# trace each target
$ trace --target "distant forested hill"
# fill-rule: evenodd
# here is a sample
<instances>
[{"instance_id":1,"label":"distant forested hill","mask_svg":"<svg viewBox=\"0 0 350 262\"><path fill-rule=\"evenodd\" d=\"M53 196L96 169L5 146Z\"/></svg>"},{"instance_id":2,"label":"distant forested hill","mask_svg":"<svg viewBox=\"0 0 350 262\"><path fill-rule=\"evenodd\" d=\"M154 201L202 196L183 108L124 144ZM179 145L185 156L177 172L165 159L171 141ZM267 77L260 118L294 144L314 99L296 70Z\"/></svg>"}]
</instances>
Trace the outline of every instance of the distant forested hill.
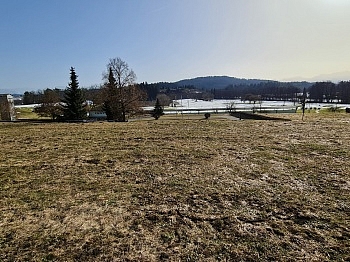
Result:
<instances>
[{"instance_id":1,"label":"distant forested hill","mask_svg":"<svg viewBox=\"0 0 350 262\"><path fill-rule=\"evenodd\" d=\"M271 82L277 82L279 81L268 80L254 79L250 79L238 78L226 76L209 76L205 77L199 77L191 79L187 79L174 82L177 86L193 86L197 88L204 89L222 89L227 87L231 85L235 86L240 85L254 85L262 83ZM304 82L287 82L292 85L299 88L308 88L314 83L302 81Z\"/></svg>"},{"instance_id":2,"label":"distant forested hill","mask_svg":"<svg viewBox=\"0 0 350 262\"><path fill-rule=\"evenodd\" d=\"M139 88L147 94L147 101L155 101L158 95L165 95L170 99L182 98L201 99L207 100L210 99L233 99L245 97L251 95L259 96L264 99L271 100L275 99L280 100L288 100L295 99L302 92L305 87L308 90L314 83L310 82L282 82L270 80L254 79L248 79L225 76L208 76L204 77L199 77L191 79L186 79L175 82L166 82L150 83L144 82L138 84ZM64 90L52 89L49 88L42 91L26 91L23 95L23 99L18 103L29 104L43 103L43 93L55 91L62 100ZM86 99L97 104L101 103L101 86L95 85L90 88L82 88L84 94ZM313 88L313 94L318 97L324 93L323 88ZM332 94L327 96L332 98Z\"/></svg>"}]
</instances>

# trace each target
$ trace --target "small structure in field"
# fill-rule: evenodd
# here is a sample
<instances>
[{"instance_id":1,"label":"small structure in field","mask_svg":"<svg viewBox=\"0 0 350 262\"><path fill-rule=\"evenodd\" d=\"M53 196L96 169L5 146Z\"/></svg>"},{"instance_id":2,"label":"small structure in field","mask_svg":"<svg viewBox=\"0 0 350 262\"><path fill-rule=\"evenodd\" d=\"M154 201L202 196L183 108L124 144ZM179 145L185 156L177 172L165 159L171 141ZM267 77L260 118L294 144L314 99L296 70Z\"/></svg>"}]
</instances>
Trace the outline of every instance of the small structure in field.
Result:
<instances>
[{"instance_id":1,"label":"small structure in field","mask_svg":"<svg viewBox=\"0 0 350 262\"><path fill-rule=\"evenodd\" d=\"M90 119L101 120L105 120L107 119L107 115L106 114L103 110L93 109L88 112L88 118Z\"/></svg>"},{"instance_id":2,"label":"small structure in field","mask_svg":"<svg viewBox=\"0 0 350 262\"><path fill-rule=\"evenodd\" d=\"M4 94L0 94L0 120L11 121L12 121L16 120L16 113L14 105L14 100L12 95Z\"/></svg>"}]
</instances>

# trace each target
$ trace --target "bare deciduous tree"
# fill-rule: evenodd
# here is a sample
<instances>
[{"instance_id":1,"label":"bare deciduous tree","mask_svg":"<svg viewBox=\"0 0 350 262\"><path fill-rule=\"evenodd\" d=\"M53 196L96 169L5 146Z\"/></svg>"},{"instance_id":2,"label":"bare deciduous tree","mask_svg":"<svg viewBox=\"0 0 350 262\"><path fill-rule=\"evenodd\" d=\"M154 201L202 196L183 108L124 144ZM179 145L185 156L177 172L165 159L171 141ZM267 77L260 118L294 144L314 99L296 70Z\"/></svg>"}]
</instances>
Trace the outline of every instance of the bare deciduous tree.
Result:
<instances>
[{"instance_id":1,"label":"bare deciduous tree","mask_svg":"<svg viewBox=\"0 0 350 262\"><path fill-rule=\"evenodd\" d=\"M42 102L40 106L35 108L34 110L38 115L46 117L50 117L54 119L58 117L63 114L62 108L59 103L60 101L60 97L58 88L53 90L48 88L44 90L42 98Z\"/></svg>"},{"instance_id":2,"label":"bare deciduous tree","mask_svg":"<svg viewBox=\"0 0 350 262\"><path fill-rule=\"evenodd\" d=\"M109 63L107 64L107 68L109 72L108 74L105 74L105 78L109 77L110 69L111 70L115 79L115 83L117 88L120 88L135 84L136 79L136 75L133 70L129 68L128 64L120 58L118 57L119 58L115 58L109 59Z\"/></svg>"},{"instance_id":3,"label":"bare deciduous tree","mask_svg":"<svg viewBox=\"0 0 350 262\"><path fill-rule=\"evenodd\" d=\"M109 60L107 67L109 72L104 78L107 78L107 82L103 88L104 92L104 103L103 108L107 115L107 120L113 120L123 122L127 121L127 115L132 115L137 113L141 109L140 102L145 96L144 92L141 91L135 83L136 78L136 74L129 67L127 63L119 58L114 58Z\"/></svg>"},{"instance_id":4,"label":"bare deciduous tree","mask_svg":"<svg viewBox=\"0 0 350 262\"><path fill-rule=\"evenodd\" d=\"M160 105L164 107L165 106L169 106L171 104L171 100L170 97L165 94L158 94L156 98L157 99L159 100Z\"/></svg>"}]
</instances>

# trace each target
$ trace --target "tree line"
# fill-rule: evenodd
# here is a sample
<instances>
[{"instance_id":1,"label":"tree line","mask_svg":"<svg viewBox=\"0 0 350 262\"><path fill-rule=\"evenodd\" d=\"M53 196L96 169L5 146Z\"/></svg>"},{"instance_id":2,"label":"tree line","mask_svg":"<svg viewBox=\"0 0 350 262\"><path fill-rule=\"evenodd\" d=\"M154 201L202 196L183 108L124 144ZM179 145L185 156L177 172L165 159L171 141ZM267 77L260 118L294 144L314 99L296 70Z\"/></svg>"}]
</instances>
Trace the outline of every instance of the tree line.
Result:
<instances>
[{"instance_id":1,"label":"tree line","mask_svg":"<svg viewBox=\"0 0 350 262\"><path fill-rule=\"evenodd\" d=\"M327 81L311 83L307 82L289 83L274 81L265 81L260 83L248 84L239 84L235 85L231 84L223 88L213 88L209 89L198 88L192 85L179 86L175 83L165 83L163 82L150 84L144 83L140 84L143 90L145 90L148 96L148 99L154 100L160 94L164 94L171 99L187 98L208 100L215 99L236 99L249 100L249 97L258 97L262 100L269 100L292 101L299 102L303 95L304 89L306 90L307 96L307 100L311 102L335 102L350 103L350 81L342 81L337 84Z\"/></svg>"},{"instance_id":2,"label":"tree line","mask_svg":"<svg viewBox=\"0 0 350 262\"><path fill-rule=\"evenodd\" d=\"M297 86L293 84L274 81L269 81L256 84L244 85L230 85L223 89L212 89L211 92L214 96L215 99L240 99L244 100L248 97L258 97L262 100L271 100L294 101L299 101L303 97L304 87L307 95L307 100L310 102L317 102L334 103L332 102L350 103L350 81L342 81L337 84L329 81L310 83L310 86L306 87Z\"/></svg>"},{"instance_id":3,"label":"tree line","mask_svg":"<svg viewBox=\"0 0 350 262\"><path fill-rule=\"evenodd\" d=\"M108 120L119 121L123 122L127 121L127 117L136 114L141 111L141 106L140 102L146 99L146 93L135 83L136 75L126 62L119 58L114 58L109 60L107 67L108 73L104 75L105 83L98 87L87 89L83 89L79 87L78 77L73 67L70 68L70 82L65 90L53 89L46 89L41 92L25 92L23 99L23 103L38 103L41 105L35 108L35 112L42 116L49 116L53 119L69 121L84 120L87 116L87 112L92 109L103 111L106 113Z\"/></svg>"},{"instance_id":4,"label":"tree line","mask_svg":"<svg viewBox=\"0 0 350 262\"><path fill-rule=\"evenodd\" d=\"M318 82L311 86L308 91L309 93L309 100L316 102L333 102L350 103L350 81L342 81L337 84L336 84L329 81L325 82Z\"/></svg>"},{"instance_id":5,"label":"tree line","mask_svg":"<svg viewBox=\"0 0 350 262\"><path fill-rule=\"evenodd\" d=\"M223 89L212 89L211 91L216 99L244 99L250 96L259 96L263 100L287 100L293 101L297 99L298 93L300 93L300 88L290 83L285 83L274 81L268 81L255 84L251 84L247 85L243 84L235 85L230 85Z\"/></svg>"},{"instance_id":6,"label":"tree line","mask_svg":"<svg viewBox=\"0 0 350 262\"><path fill-rule=\"evenodd\" d=\"M175 83L160 82L150 84L146 82L136 84L136 75L126 62L119 58L114 58L109 60L107 67L107 72L103 76L104 84L92 86L89 88L80 88L76 73L73 67L70 70L70 82L65 90L48 88L42 91L32 92L26 91L23 96L23 104L41 104L34 109L40 116L48 116L54 119L76 120L85 118L90 109L105 111L108 120L119 121L127 121L127 117L143 112L141 107L145 101L156 101L156 106L158 111L165 106L170 104L172 100L176 99L187 98L208 100L215 99L267 100L301 101L306 92L308 101L313 102L335 102L350 103L350 81L343 81L336 84L329 81L324 82L308 83L310 85L305 88L305 83L300 82L303 86L299 86L293 83L287 83L275 81L267 81L251 84L239 84L235 85L231 84L224 88L200 89L193 85L188 85L180 86ZM161 114L157 113L156 120Z\"/></svg>"}]
</instances>

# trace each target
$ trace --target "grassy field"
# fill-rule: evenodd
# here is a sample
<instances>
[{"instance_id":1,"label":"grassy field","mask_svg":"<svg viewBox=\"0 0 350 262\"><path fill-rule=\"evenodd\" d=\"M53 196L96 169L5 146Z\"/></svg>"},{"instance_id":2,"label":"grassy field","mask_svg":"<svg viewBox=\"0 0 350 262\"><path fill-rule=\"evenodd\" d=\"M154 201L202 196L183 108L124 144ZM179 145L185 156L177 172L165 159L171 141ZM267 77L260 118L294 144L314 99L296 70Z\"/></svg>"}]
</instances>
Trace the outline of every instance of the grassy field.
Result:
<instances>
[{"instance_id":1,"label":"grassy field","mask_svg":"<svg viewBox=\"0 0 350 262\"><path fill-rule=\"evenodd\" d=\"M21 108L16 108L16 111L17 119L38 119L40 118L39 115L34 112L34 108L32 107L19 107Z\"/></svg>"},{"instance_id":2,"label":"grassy field","mask_svg":"<svg viewBox=\"0 0 350 262\"><path fill-rule=\"evenodd\" d=\"M174 117L166 119L120 123L97 122L91 123L0 123L0 261L350 261L350 116L345 114L308 114L303 122L299 114L281 116L293 121L236 121L218 117L207 120Z\"/></svg>"}]
</instances>

